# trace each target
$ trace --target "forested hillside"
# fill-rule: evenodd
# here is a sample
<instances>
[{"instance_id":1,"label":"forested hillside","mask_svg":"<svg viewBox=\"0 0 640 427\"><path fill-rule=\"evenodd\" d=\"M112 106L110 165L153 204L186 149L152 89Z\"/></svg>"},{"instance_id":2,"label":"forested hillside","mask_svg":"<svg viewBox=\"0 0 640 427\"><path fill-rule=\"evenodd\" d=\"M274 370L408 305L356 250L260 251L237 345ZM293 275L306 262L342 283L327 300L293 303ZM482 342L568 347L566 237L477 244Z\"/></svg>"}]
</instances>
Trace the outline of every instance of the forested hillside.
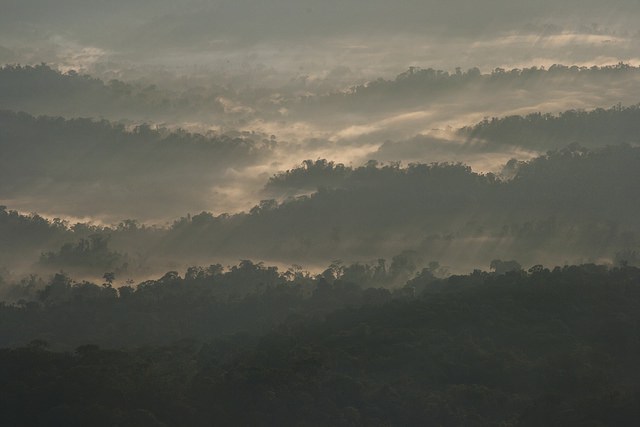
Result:
<instances>
[{"instance_id":1,"label":"forested hillside","mask_svg":"<svg viewBox=\"0 0 640 427\"><path fill-rule=\"evenodd\" d=\"M640 37L639 0L447 0L215 0L0 0L0 427L346 426L514 427L518 426L635 427L640 419Z\"/></svg>"},{"instance_id":2,"label":"forested hillside","mask_svg":"<svg viewBox=\"0 0 640 427\"><path fill-rule=\"evenodd\" d=\"M112 425L208 425L215 423L257 425L416 425L433 424L457 426L520 425L634 425L639 414L637 358L639 354L640 269L588 265L549 269L540 266L501 274L480 272L438 280L427 270L396 293L359 286L344 274L340 279L279 277L273 269L245 264L225 274L193 271L184 278L169 274L158 281L141 284L134 290L84 285L63 288L58 278L41 292L38 300L20 307L1 307L3 322L20 318L21 336L36 339L27 346L0 350L3 418L9 424ZM102 332L83 339L86 344L64 353L48 349L89 325L100 326ZM254 292L240 298L220 297L243 283L261 284ZM104 349L92 344L105 342L105 331L111 331L110 344L130 342L127 350ZM237 334L205 343L199 340L216 334L222 326L236 330ZM135 343L173 340L173 333L182 338L176 343L135 349ZM303 297L304 285L311 285L312 292Z\"/></svg>"}]
</instances>

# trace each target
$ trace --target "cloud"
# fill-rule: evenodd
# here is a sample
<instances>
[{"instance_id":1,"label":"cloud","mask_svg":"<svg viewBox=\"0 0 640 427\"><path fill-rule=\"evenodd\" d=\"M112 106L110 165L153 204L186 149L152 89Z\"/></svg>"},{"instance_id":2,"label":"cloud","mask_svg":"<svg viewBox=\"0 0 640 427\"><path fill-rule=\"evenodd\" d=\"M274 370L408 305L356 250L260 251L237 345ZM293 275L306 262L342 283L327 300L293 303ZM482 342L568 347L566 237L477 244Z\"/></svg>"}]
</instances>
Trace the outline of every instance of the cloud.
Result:
<instances>
[{"instance_id":1,"label":"cloud","mask_svg":"<svg viewBox=\"0 0 640 427\"><path fill-rule=\"evenodd\" d=\"M448 131L416 136L410 139L394 142L388 141L382 144L375 153L370 153L369 157L376 160L386 162L400 161L406 164L416 162L416 163L449 162L453 160L469 165L476 171L499 173L506 163L511 159L530 160L540 154L534 150L516 146L491 147L482 142L468 143L465 138L452 131Z\"/></svg>"}]
</instances>

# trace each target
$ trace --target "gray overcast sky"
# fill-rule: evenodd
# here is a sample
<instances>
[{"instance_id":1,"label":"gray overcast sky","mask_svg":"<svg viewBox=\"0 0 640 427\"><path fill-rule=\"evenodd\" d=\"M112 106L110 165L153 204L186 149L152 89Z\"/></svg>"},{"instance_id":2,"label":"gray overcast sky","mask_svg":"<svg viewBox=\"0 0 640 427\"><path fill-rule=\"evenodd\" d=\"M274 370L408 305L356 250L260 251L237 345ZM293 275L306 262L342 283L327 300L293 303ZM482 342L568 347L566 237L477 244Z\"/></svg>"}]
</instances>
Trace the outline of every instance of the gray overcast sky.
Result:
<instances>
[{"instance_id":1,"label":"gray overcast sky","mask_svg":"<svg viewBox=\"0 0 640 427\"><path fill-rule=\"evenodd\" d=\"M469 41L509 34L546 34L567 31L625 37L637 36L637 24L640 13L640 3L636 0L601 1L587 0L540 0L536 1L508 0L325 0L321 2L308 0L225 0L215 1L189 0L180 2L161 0L115 0L109 1L87 0L2 0L0 19L1 44L20 46L61 39L114 52L146 54L173 48L186 49L213 49L230 44L238 47L268 42L295 43L347 37L362 42L374 43L400 35L437 40L465 39Z\"/></svg>"}]
</instances>

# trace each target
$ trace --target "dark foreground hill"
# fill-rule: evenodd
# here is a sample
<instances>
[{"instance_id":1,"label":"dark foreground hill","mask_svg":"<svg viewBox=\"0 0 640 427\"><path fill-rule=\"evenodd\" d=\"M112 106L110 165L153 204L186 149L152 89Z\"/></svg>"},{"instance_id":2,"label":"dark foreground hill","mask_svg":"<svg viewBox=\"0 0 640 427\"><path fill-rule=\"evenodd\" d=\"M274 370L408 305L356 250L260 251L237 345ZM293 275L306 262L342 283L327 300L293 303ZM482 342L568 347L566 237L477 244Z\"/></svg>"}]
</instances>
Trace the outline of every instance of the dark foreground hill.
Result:
<instances>
[{"instance_id":1,"label":"dark foreground hill","mask_svg":"<svg viewBox=\"0 0 640 427\"><path fill-rule=\"evenodd\" d=\"M310 319L299 311L261 337L237 334L205 343L183 340L172 345L114 350L87 344L67 353L50 352L43 341L35 341L30 346L0 350L0 407L4 425L101 425L110 426L215 425L484 426L634 426L640 416L640 370L636 364L640 353L640 270L632 267L613 268L585 265L549 270L539 266L502 275L480 272L436 281L425 273L410 281L405 289L375 303L358 304ZM336 282L318 281L310 298L335 295ZM188 289L165 284L177 297ZM258 291L256 298L265 302L275 295ZM280 296L281 309L286 313L291 300ZM147 322L153 321L154 301L149 301Z\"/></svg>"}]
</instances>

